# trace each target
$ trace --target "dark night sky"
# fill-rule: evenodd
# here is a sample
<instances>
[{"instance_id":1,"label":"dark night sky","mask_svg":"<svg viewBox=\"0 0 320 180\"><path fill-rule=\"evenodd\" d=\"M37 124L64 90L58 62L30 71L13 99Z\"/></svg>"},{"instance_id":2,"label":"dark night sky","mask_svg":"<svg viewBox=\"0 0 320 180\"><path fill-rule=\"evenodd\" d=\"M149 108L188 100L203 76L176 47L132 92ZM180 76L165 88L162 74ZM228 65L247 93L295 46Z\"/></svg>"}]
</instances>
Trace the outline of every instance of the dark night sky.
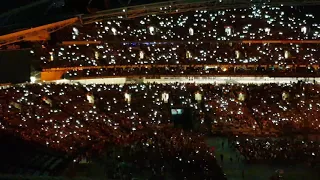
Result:
<instances>
[{"instance_id":1,"label":"dark night sky","mask_svg":"<svg viewBox=\"0 0 320 180\"><path fill-rule=\"evenodd\" d=\"M87 5L90 0L3 0L0 7L0 34L5 34L13 31L14 30L36 26L50 23L66 19L74 16L80 14L84 14L88 13ZM92 0L90 6L91 12L102 10L127 6L129 0ZM136 5L141 4L152 3L162 1L168 1L166 0L130 0L130 5ZM47 2L24 10L16 11L13 14L11 10L38 2Z\"/></svg>"},{"instance_id":2,"label":"dark night sky","mask_svg":"<svg viewBox=\"0 0 320 180\"><path fill-rule=\"evenodd\" d=\"M10 11L10 9L12 9L24 6L31 3L43 1L47 1L45 0L2 0L0 8L0 14ZM123 6L127 5L129 0L92 0L92 6L96 7L97 8L114 8ZM68 9L85 7L88 3L91 0L51 0L53 2L64 2L66 5ZM167 0L130 0L130 5L144 4L165 1ZM46 0L49 1L51 1L50 0Z\"/></svg>"},{"instance_id":3,"label":"dark night sky","mask_svg":"<svg viewBox=\"0 0 320 180\"><path fill-rule=\"evenodd\" d=\"M48 1L55 2L60 5L65 4L65 6L61 6L58 8L62 9L67 12L71 11L75 11L78 13L85 13L86 9L86 6L90 0L2 0L2 2L0 8L0 15L5 12L7 12L11 10L9 9L13 9L27 5L31 3L44 1ZM92 0L91 5L91 7L96 8L100 10L105 9L116 8L128 5L128 1L130 1L130 5L135 5L151 3L167 1L169 0ZM315 14L319 14L320 16L320 13L318 9L319 6L310 6L306 8ZM188 0L191 1L198 1L196 0ZM50 6L50 3L47 3L48 6Z\"/></svg>"}]
</instances>

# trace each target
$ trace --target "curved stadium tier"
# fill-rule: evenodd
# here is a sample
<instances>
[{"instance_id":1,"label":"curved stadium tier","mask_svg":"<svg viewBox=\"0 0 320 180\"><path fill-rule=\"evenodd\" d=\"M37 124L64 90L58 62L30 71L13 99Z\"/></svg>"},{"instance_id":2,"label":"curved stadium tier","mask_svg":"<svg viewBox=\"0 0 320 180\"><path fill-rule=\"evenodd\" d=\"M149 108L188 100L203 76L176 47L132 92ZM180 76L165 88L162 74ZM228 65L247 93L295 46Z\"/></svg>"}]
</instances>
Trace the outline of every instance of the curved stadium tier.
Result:
<instances>
[{"instance_id":1,"label":"curved stadium tier","mask_svg":"<svg viewBox=\"0 0 320 180\"><path fill-rule=\"evenodd\" d=\"M317 179L320 159L319 136L320 125L319 44L320 32L319 15L314 8L303 6L275 6L260 4L246 7L205 9L172 10L170 3L160 10L168 13L148 13L141 16L134 14L129 17L101 16L102 12L84 16L82 20L91 20L75 23L52 34L50 41L35 44L30 51L33 58L38 60L41 70L41 78L28 83L0 86L0 140L6 148L2 148L2 157L8 165L0 165L0 174L17 174L34 177L40 175L80 177L103 179L191 179L215 180L234 179L268 179L275 174L277 178L283 176L287 179ZM120 11L125 14L130 7Z\"/></svg>"},{"instance_id":2,"label":"curved stadium tier","mask_svg":"<svg viewBox=\"0 0 320 180\"><path fill-rule=\"evenodd\" d=\"M274 7L266 5L262 6L253 6L249 8L192 11L167 15L148 15L131 19L108 19L79 26L75 25L57 32L55 36L60 43L35 50L35 56L41 60L42 66L47 74L51 72L57 74L50 77L44 74L43 78L49 80L58 79L62 77L71 79L119 76L128 76L173 75L177 76L190 75L246 75L309 76L318 76L319 52L317 51L320 28L315 16L307 7L285 6Z\"/></svg>"}]
</instances>

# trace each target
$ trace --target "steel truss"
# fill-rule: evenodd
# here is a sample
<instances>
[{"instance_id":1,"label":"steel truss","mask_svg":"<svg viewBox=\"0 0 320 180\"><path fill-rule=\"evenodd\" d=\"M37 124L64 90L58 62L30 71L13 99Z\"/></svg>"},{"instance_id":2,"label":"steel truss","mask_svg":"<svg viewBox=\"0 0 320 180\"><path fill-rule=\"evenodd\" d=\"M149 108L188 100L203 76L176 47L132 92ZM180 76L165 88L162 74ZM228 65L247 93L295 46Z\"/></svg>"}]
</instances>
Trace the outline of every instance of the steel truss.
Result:
<instances>
[{"instance_id":1,"label":"steel truss","mask_svg":"<svg viewBox=\"0 0 320 180\"><path fill-rule=\"evenodd\" d=\"M77 22L79 22L79 18L72 18L62 21L61 21L54 23L33 28L5 35L1 36L0 37L0 47L3 46L17 42L24 41L39 41L48 40L49 37L50 39L50 33L52 33L61 29L65 27L73 24Z\"/></svg>"}]
</instances>

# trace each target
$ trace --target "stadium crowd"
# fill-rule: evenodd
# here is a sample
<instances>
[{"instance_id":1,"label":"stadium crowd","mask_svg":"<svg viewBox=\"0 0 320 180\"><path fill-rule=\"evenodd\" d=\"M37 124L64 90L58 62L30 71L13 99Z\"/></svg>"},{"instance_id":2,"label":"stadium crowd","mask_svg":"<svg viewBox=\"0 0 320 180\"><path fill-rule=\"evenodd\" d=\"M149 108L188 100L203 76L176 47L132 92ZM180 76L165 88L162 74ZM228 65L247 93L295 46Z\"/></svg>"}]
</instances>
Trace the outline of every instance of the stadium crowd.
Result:
<instances>
[{"instance_id":1,"label":"stadium crowd","mask_svg":"<svg viewBox=\"0 0 320 180\"><path fill-rule=\"evenodd\" d=\"M75 27L70 27L68 32L69 36L63 39L75 40L94 41L104 40L113 41L132 41L137 42L146 41L150 42L162 40L162 41L175 40L189 41L222 40L236 40L265 39L269 40L272 39L279 40L292 39L296 40L305 39L319 39L319 25L315 22L315 17L312 13L303 7L282 7L260 6L253 5L249 8L225 9L209 11L204 10L200 11L194 11L165 15L147 15L143 17L137 17L133 19L121 19L106 20L102 22L97 22L83 26Z\"/></svg>"},{"instance_id":2,"label":"stadium crowd","mask_svg":"<svg viewBox=\"0 0 320 180\"><path fill-rule=\"evenodd\" d=\"M254 73L260 72L260 70L248 68L247 65L271 66L264 71L269 70L283 72L296 70L294 66L305 65L310 66L305 68L301 72L317 72L318 68L314 69L311 66L318 66L319 62L318 44L275 43L250 43L241 40L319 40L319 31L320 25L316 23L314 15L310 14L307 10L300 7L284 7L254 6L247 9L233 9L213 11L198 11L171 15L173 16L159 15L140 17L130 20L114 20L98 22L80 27L71 27L61 31L61 41L71 40L88 41L87 45L78 45L74 44L59 46L45 46L41 48L30 51L41 60L43 68L76 67L97 66L136 65L140 68L129 67L112 70L103 68L87 70L79 70L75 72L67 72L70 77L74 74L82 74L81 76L107 76L115 74L130 75L140 73L138 69L146 66L167 65L204 65L198 69L191 66L188 70L184 68L172 68L176 74L188 73L193 74L215 74L217 70L223 73L226 69L221 65L241 65L235 69L237 74L243 71ZM172 74L169 69L156 67L160 72L148 67L148 74ZM90 43L100 41L101 43Z\"/></svg>"},{"instance_id":3,"label":"stadium crowd","mask_svg":"<svg viewBox=\"0 0 320 180\"><path fill-rule=\"evenodd\" d=\"M199 65L215 65L219 64L232 65L277 65L282 66L291 65L308 64L313 65L317 64L319 59L318 44L259 44L225 43L210 43L178 45L169 43L171 44L159 44L139 45L135 44L121 45L108 44L95 46L94 45L84 46L71 45L66 47L61 47L53 51L58 53L57 57L48 53L46 57L41 57L45 67L66 67L89 66L102 66L125 65L186 65L190 64Z\"/></svg>"},{"instance_id":4,"label":"stadium crowd","mask_svg":"<svg viewBox=\"0 0 320 180\"><path fill-rule=\"evenodd\" d=\"M130 146L112 149L106 153L106 161L115 160L121 163L113 169L111 167L108 174L112 175L111 179L119 179L119 177L128 177L137 176L141 177L141 171L144 174L142 179L211 179L224 179L221 169L217 164L214 153L204 142L204 137L200 135L175 129L165 128L150 128L143 132L137 134L139 141L137 141Z\"/></svg>"},{"instance_id":5,"label":"stadium crowd","mask_svg":"<svg viewBox=\"0 0 320 180\"><path fill-rule=\"evenodd\" d=\"M313 168L320 160L319 153L320 153L319 149L320 145L316 140L316 142L310 141L306 142L303 140L294 139L289 139L273 138L275 139L267 138L238 138L234 145L245 158L248 163L265 163L284 164L288 165L289 164L294 164L305 163Z\"/></svg>"},{"instance_id":6,"label":"stadium crowd","mask_svg":"<svg viewBox=\"0 0 320 180\"><path fill-rule=\"evenodd\" d=\"M197 115L197 121L200 125L200 130L203 134L209 131L228 131L253 134L273 133L279 135L283 134L306 133L318 132L320 127L319 118L320 103L318 99L320 85L301 83L283 85L275 84L251 85L241 85L233 84L225 85L205 84L201 85L193 84L137 84L113 85L93 84L89 85L73 84L33 84L13 86L0 90L0 126L3 131L14 133L29 141L35 141L57 149L72 153L82 151L90 147L95 151L102 151L106 144L129 145L140 140L151 129L171 128L171 108L177 106L192 107ZM201 146L202 141L192 141L197 148ZM187 143L183 147L191 145ZM191 139L196 138L191 135Z\"/></svg>"},{"instance_id":7,"label":"stadium crowd","mask_svg":"<svg viewBox=\"0 0 320 180\"><path fill-rule=\"evenodd\" d=\"M113 85L97 84L28 84L12 86L0 89L0 130L16 134L28 141L37 142L52 148L72 154L86 152L82 156L90 158L97 152L101 155L106 149L113 151L119 161L134 164L136 172L150 168L152 179L163 179L167 171L174 171L177 179L215 179L223 173L216 163L213 150L204 143L204 134L215 132L256 135L270 134L274 135L293 134L305 134L318 132L320 128L320 116L319 85L299 82L290 84L269 84L255 85L223 84L138 84ZM245 41L256 40L319 40L320 25L314 21L315 17L299 8L288 7L253 6L247 9L233 9L213 11L199 11L175 14L170 16L156 15L141 17L130 20L108 20L81 27L71 27L59 33L66 33L63 40L80 41L88 41L87 45L73 45L44 46L40 49L35 49L30 52L40 58L43 68L84 67L83 69L69 70L64 76L68 78L107 76L154 75L189 75L259 73L318 73L319 44L279 43L251 43ZM319 144L315 142L248 138L244 139L238 138L234 144L249 162L269 161L290 162L319 162ZM176 106L191 107L196 115L200 133L186 132L172 128L171 109ZM131 177L133 172L122 172L122 176ZM117 151L109 147L118 147ZM95 69L86 68L93 65ZM115 175L120 173L109 173Z\"/></svg>"}]
</instances>

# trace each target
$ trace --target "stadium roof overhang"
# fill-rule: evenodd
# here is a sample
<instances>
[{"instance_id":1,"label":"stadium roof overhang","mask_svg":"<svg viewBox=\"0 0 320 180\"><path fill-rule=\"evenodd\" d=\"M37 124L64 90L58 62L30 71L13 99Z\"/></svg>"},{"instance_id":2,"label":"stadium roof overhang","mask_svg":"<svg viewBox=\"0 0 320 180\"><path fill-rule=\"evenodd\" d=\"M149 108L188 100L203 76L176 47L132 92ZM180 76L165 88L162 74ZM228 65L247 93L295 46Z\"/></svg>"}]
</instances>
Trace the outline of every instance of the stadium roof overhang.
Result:
<instances>
[{"instance_id":1,"label":"stadium roof overhang","mask_svg":"<svg viewBox=\"0 0 320 180\"><path fill-rule=\"evenodd\" d=\"M265 4L274 5L286 5L290 6L299 5L313 5L320 4L320 0L269 0L269 2L265 2L264 0L178 0L176 1L166 1L166 2L141 5L102 11L89 15L80 15L76 17L62 21L46 25L17 32L1 36L0 37L0 47L17 42L24 41L44 41L49 39L49 34L65 27L77 23L82 24L88 24L109 19L127 19L156 14L171 14L180 13L197 10L227 9L230 8L244 8L249 7L253 4L261 5Z\"/></svg>"}]
</instances>

